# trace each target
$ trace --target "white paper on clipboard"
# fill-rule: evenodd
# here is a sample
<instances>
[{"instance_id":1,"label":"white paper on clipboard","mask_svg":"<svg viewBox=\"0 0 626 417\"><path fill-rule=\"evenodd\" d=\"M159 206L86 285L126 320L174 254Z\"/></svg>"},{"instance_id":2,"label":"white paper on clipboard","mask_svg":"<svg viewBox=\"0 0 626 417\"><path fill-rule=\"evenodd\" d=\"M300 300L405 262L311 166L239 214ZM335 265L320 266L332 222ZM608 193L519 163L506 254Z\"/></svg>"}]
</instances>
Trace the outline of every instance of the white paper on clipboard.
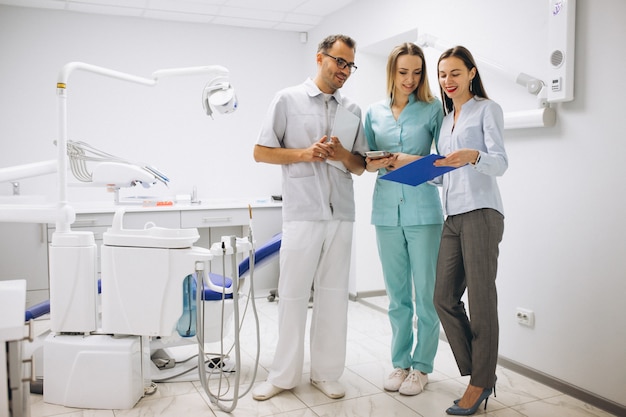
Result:
<instances>
[{"instance_id":1,"label":"white paper on clipboard","mask_svg":"<svg viewBox=\"0 0 626 417\"><path fill-rule=\"evenodd\" d=\"M335 117L333 128L330 135L337 137L341 142L344 148L345 148L351 152L354 144L359 126L361 122L360 118L342 106L338 105ZM348 171L341 161L326 160L326 162L346 172Z\"/></svg>"}]
</instances>

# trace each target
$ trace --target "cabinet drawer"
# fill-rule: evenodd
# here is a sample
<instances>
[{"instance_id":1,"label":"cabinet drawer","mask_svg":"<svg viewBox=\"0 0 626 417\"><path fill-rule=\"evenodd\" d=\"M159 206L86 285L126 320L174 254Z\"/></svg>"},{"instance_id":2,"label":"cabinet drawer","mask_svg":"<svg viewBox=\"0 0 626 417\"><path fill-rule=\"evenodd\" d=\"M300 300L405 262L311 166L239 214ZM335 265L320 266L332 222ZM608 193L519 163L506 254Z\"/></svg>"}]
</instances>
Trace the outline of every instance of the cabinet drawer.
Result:
<instances>
[{"instance_id":1,"label":"cabinet drawer","mask_svg":"<svg viewBox=\"0 0 626 417\"><path fill-rule=\"evenodd\" d=\"M144 229L145 225L150 222L159 227L176 229L180 228L180 214L178 211L158 212L125 212L123 222L123 228L128 229ZM80 214L76 216L76 220L71 226L71 230L78 231L84 230L91 231L101 236L96 236L96 240L102 239L102 233L106 231L112 225L113 219L113 213L98 213L96 214ZM48 240L50 241L51 237L55 230L55 224L49 224Z\"/></svg>"},{"instance_id":2,"label":"cabinet drawer","mask_svg":"<svg viewBox=\"0 0 626 417\"><path fill-rule=\"evenodd\" d=\"M113 214L111 213L92 213L88 214L77 214L75 222L71 225L71 229L83 227L106 226L110 226L112 224Z\"/></svg>"},{"instance_id":3,"label":"cabinet drawer","mask_svg":"<svg viewBox=\"0 0 626 417\"><path fill-rule=\"evenodd\" d=\"M248 208L235 208L233 209L217 209L203 210L185 211L181 212L181 228L194 228L209 227L232 226L238 226L247 225L249 222Z\"/></svg>"},{"instance_id":4,"label":"cabinet drawer","mask_svg":"<svg viewBox=\"0 0 626 417\"><path fill-rule=\"evenodd\" d=\"M150 222L159 227L166 228L176 229L180 228L180 212L176 211L158 212L152 211L150 212L126 212L124 216L123 227L127 229L144 229L146 224Z\"/></svg>"}]
</instances>

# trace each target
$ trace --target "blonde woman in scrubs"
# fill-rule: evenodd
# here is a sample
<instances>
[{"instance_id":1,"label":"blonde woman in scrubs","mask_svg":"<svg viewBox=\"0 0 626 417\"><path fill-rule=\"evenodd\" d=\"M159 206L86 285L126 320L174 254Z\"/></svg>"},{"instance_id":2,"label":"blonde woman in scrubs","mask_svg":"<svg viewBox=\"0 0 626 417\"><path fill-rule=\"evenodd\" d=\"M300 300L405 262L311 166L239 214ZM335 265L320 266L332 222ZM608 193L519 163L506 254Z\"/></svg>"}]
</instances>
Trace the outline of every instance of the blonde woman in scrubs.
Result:
<instances>
[{"instance_id":1,"label":"blonde woman in scrubs","mask_svg":"<svg viewBox=\"0 0 626 417\"><path fill-rule=\"evenodd\" d=\"M433 371L433 364L438 345L439 320L433 304L436 264L443 220L441 204L437 187L427 183L415 187L378 178L375 185L371 221L375 225L378 247L389 303L388 313L392 329L391 359L394 369L384 382L384 389L406 395L416 395L422 392L428 381L428 374ZM381 175L430 154L435 147L443 116L442 103L432 95L428 82L423 51L415 44L405 43L394 48L389 56L387 67L387 98L371 106L367 111L364 124L366 137L371 150L390 151L392 156L378 159L366 158L367 170ZM414 315L418 318L417 331L413 325Z\"/></svg>"}]
</instances>

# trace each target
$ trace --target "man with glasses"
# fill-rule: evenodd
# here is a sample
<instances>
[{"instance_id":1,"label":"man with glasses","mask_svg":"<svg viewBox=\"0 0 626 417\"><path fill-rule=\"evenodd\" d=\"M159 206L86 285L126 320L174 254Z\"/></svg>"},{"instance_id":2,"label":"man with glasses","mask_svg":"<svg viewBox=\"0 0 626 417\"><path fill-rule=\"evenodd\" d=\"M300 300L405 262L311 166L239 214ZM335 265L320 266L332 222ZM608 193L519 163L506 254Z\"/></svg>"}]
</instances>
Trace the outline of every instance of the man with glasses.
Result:
<instances>
[{"instance_id":1,"label":"man with glasses","mask_svg":"<svg viewBox=\"0 0 626 417\"><path fill-rule=\"evenodd\" d=\"M274 358L267 380L254 388L253 399L266 400L299 384L303 373L304 344L308 305L312 283L315 289L310 333L311 383L330 398L342 398L346 392L338 381L345 367L348 295L348 286L355 207L352 174L361 175L365 168L364 152L368 150L361 123L361 110L354 102L341 95L339 90L355 70L355 40L343 35L332 35L320 42L316 56L317 70L316 77L278 92L271 104L254 149L255 161L282 165L283 219L279 286L279 335ZM333 136L335 123L344 125L346 118L354 121L354 129L340 137Z\"/></svg>"}]
</instances>

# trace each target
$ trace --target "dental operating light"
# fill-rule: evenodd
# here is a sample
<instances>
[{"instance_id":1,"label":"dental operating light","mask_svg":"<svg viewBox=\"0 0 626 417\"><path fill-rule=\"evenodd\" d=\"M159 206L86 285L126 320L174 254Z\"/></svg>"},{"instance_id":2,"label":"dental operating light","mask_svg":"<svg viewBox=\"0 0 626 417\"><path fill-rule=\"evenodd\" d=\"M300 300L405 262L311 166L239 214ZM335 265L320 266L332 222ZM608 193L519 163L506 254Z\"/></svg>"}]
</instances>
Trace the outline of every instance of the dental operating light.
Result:
<instances>
[{"instance_id":1,"label":"dental operating light","mask_svg":"<svg viewBox=\"0 0 626 417\"><path fill-rule=\"evenodd\" d=\"M238 103L234 90L226 77L216 77L205 85L202 96L202 104L207 114L213 118L213 109L216 109L219 113L224 114L232 113L237 109Z\"/></svg>"}]
</instances>

